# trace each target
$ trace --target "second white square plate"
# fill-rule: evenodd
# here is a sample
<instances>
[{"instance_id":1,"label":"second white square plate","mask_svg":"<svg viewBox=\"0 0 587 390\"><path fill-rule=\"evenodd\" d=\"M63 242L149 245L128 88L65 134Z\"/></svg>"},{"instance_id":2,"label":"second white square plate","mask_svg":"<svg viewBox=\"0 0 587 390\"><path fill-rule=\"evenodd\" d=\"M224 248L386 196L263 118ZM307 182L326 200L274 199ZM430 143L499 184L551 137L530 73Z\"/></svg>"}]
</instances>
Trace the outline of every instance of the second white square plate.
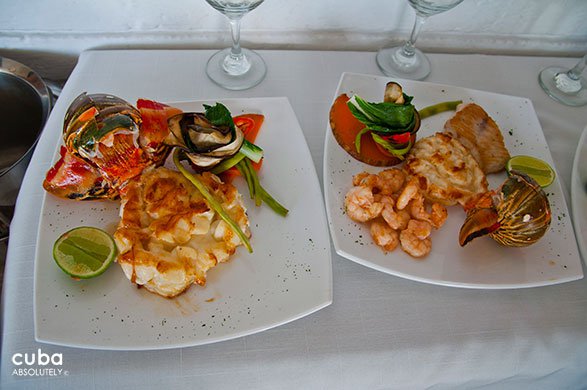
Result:
<instances>
[{"instance_id":1,"label":"second white square plate","mask_svg":"<svg viewBox=\"0 0 587 390\"><path fill-rule=\"evenodd\" d=\"M382 169L358 162L344 151L333 137L329 124L326 132L324 162L324 194L331 235L337 253L355 262L392 275L427 283L458 287L495 289L533 287L566 282L582 278L583 272L569 212L558 179L546 189L552 212L552 221L548 232L537 244L523 248L507 248L498 244L488 237L478 238L464 247L459 247L458 234L465 217L464 211L458 206L450 207L448 220L442 228L432 233L432 250L426 258L419 260L414 259L399 249L386 254L372 242L368 225L354 222L344 214L344 196L351 187L352 176L362 171L376 172ZM501 128L510 155L531 155L544 160L554 167L553 161L536 114L529 99L457 87L407 80L393 80L401 84L406 94L414 97L413 104L419 109L442 101L461 100L465 102L474 102L482 106ZM344 73L333 98L343 93L356 94L369 101L382 101L385 86L392 78L378 76ZM443 130L444 123L454 113L446 112L423 120L417 137L421 138ZM490 188L496 188L506 179L506 173L488 175Z\"/></svg>"}]
</instances>

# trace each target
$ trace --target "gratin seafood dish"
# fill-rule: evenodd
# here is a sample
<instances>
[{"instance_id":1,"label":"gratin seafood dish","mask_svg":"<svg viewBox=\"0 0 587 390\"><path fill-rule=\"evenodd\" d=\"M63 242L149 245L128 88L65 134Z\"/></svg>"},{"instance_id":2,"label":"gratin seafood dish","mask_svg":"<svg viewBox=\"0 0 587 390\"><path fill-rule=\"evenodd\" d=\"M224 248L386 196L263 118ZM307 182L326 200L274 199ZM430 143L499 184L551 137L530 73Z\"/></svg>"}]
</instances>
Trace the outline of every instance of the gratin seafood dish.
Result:
<instances>
[{"instance_id":1,"label":"gratin seafood dish","mask_svg":"<svg viewBox=\"0 0 587 390\"><path fill-rule=\"evenodd\" d=\"M453 286L477 288L509 288L551 284L572 279L583 273L576 265L573 236L560 183L555 179L549 187L541 188L528 174L507 168L511 157L523 155L537 157L553 165L537 119L528 100L456 87L404 80L391 80L385 77L344 73L332 103L325 143L324 191L334 247L340 255L377 270L415 280ZM417 132L397 132L385 124L393 121L397 103L386 101L386 90L391 83L398 84L418 113L419 125ZM388 162L366 149L366 157L354 158L368 137L385 132L390 140L403 140L405 144L390 148L376 148L376 152L392 154L396 159ZM565 260L561 270L555 269L561 258ZM561 254L571 248L567 256Z\"/></svg>"},{"instance_id":2,"label":"gratin seafood dish","mask_svg":"<svg viewBox=\"0 0 587 390\"><path fill-rule=\"evenodd\" d=\"M240 239L209 205L198 190L179 172L163 167L144 170L138 179L128 183L121 192L121 220L114 235L115 240L120 253L117 260L129 280L134 283L164 297L173 297L183 292L193 284L205 285L207 271L220 263L228 261L242 243ZM202 180L213 192L224 208L238 224L248 237L250 237L249 221L241 195L232 184L224 183L216 176L207 172L202 174Z\"/></svg>"}]
</instances>

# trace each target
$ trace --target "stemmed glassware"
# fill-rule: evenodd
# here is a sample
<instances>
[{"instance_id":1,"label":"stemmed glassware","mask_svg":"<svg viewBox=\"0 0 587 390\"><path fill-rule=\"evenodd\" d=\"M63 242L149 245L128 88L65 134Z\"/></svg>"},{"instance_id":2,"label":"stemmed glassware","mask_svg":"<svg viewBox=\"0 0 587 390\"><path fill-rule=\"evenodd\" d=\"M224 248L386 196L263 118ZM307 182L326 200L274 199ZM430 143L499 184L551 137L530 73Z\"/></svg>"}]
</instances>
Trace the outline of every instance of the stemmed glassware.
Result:
<instances>
[{"instance_id":1,"label":"stemmed glassware","mask_svg":"<svg viewBox=\"0 0 587 390\"><path fill-rule=\"evenodd\" d=\"M241 20L244 15L258 7L265 0L206 0L212 7L227 17L230 23L232 42L232 47L220 51L214 54L209 60L206 67L206 72L212 81L225 88L232 90L241 90L250 88L261 82L265 76L266 72L266 66L261 56L251 50L240 47L240 28Z\"/></svg>"},{"instance_id":2,"label":"stemmed glassware","mask_svg":"<svg viewBox=\"0 0 587 390\"><path fill-rule=\"evenodd\" d=\"M546 68L540 72L538 79L541 86L549 96L558 101L569 106L581 106L587 104L587 80L581 75L586 66L587 58L587 53L574 67L570 69L554 66Z\"/></svg>"},{"instance_id":3,"label":"stemmed glassware","mask_svg":"<svg viewBox=\"0 0 587 390\"><path fill-rule=\"evenodd\" d=\"M410 37L406 43L402 46L381 49L377 54L377 64L385 75L417 80L425 78L430 72L430 65L429 61L423 53L414 46L419 35L421 29L428 17L444 12L453 8L464 0L408 0L409 4L416 12L416 19Z\"/></svg>"}]
</instances>

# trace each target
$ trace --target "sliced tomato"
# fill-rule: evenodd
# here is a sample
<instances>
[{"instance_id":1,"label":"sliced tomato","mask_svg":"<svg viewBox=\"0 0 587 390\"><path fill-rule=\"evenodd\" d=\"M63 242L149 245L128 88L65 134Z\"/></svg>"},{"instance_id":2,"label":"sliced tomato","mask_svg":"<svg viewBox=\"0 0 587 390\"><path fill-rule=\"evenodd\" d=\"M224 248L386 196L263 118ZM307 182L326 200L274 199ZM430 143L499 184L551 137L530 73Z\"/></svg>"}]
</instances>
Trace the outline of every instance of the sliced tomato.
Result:
<instances>
[{"instance_id":1,"label":"sliced tomato","mask_svg":"<svg viewBox=\"0 0 587 390\"><path fill-rule=\"evenodd\" d=\"M235 125L239 127L248 141L254 143L264 121L264 115L260 114L243 114L233 118Z\"/></svg>"},{"instance_id":2,"label":"sliced tomato","mask_svg":"<svg viewBox=\"0 0 587 390\"><path fill-rule=\"evenodd\" d=\"M390 146L394 145L398 146L397 150L405 147L412 138L412 134L409 132L403 132L405 133L385 135L378 134L379 137L388 142ZM394 155L388 151L381 145L379 143L375 142L377 148L381 153L391 157ZM415 141L415 136L414 138L412 141Z\"/></svg>"},{"instance_id":3,"label":"sliced tomato","mask_svg":"<svg viewBox=\"0 0 587 390\"><path fill-rule=\"evenodd\" d=\"M243 114L233 118L235 125L239 127L243 133L246 139L250 142L254 142L262 126L264 119L264 115L260 114ZM222 172L220 176L225 183L230 183L236 177L240 176L240 173L236 167L233 167L223 172ZM262 158L258 163L250 161L255 171L259 172L262 166L263 160Z\"/></svg>"},{"instance_id":4,"label":"sliced tomato","mask_svg":"<svg viewBox=\"0 0 587 390\"><path fill-rule=\"evenodd\" d=\"M403 132L405 133L398 134L394 134L383 138L387 139L391 141L396 144L404 144L408 143L411 137L411 136L410 132Z\"/></svg>"}]
</instances>

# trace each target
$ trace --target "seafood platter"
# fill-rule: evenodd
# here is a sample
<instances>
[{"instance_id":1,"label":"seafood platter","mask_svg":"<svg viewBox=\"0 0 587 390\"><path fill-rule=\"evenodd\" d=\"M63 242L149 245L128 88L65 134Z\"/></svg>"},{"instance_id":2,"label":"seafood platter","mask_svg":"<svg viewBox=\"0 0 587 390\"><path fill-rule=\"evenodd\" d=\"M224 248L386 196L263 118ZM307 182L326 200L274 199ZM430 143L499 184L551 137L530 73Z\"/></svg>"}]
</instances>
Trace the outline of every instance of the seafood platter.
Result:
<instances>
[{"instance_id":1,"label":"seafood platter","mask_svg":"<svg viewBox=\"0 0 587 390\"><path fill-rule=\"evenodd\" d=\"M339 255L376 270L416 281L455 287L494 289L535 287L572 281L583 277L579 254L568 209L545 138L530 100L463 88L406 80L393 80L386 77L343 73L331 105L326 132L324 162L324 195L333 245Z\"/></svg>"},{"instance_id":2,"label":"seafood platter","mask_svg":"<svg viewBox=\"0 0 587 390\"><path fill-rule=\"evenodd\" d=\"M121 97L102 93L82 93L68 105L67 110L48 124L57 146L54 158L42 184L45 189L35 263L35 336L38 341L83 348L130 350L160 349L205 344L247 335L292 321L330 305L332 298L330 243L319 183L305 139L287 98L263 98L163 103L145 98L132 103ZM109 255L102 256L107 247L87 236L73 236L82 229L99 229L100 236L110 237L112 244ZM105 258L115 258L109 265Z\"/></svg>"}]
</instances>

